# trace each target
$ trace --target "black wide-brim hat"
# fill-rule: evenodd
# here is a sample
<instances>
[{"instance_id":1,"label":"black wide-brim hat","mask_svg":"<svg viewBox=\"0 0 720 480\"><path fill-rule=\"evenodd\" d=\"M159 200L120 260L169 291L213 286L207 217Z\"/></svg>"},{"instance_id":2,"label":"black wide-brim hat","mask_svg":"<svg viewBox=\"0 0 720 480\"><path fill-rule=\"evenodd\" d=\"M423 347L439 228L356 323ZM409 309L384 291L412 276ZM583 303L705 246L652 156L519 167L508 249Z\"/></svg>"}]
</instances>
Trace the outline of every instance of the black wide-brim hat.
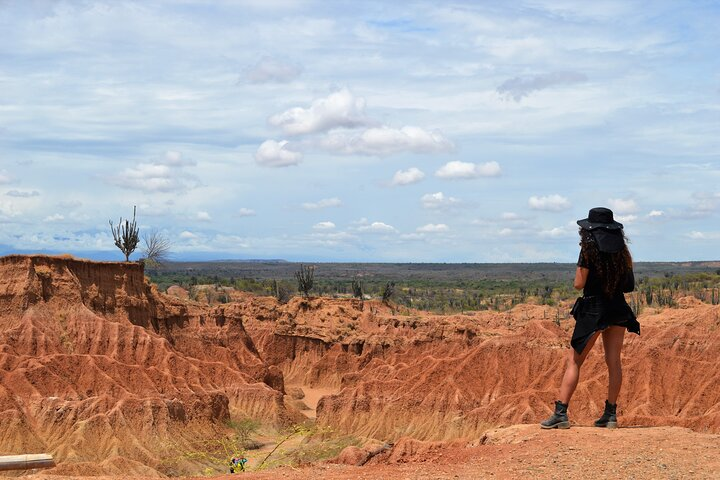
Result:
<instances>
[{"instance_id":1,"label":"black wide-brim hat","mask_svg":"<svg viewBox=\"0 0 720 480\"><path fill-rule=\"evenodd\" d=\"M602 207L596 207L589 210L588 217L577 221L577 224L584 229L591 231L600 228L610 230L618 230L623 229L623 224L614 220L613 213L610 209Z\"/></svg>"},{"instance_id":2,"label":"black wide-brim hat","mask_svg":"<svg viewBox=\"0 0 720 480\"><path fill-rule=\"evenodd\" d=\"M596 207L589 211L588 218L577 221L577 224L584 229L590 231L595 242L601 252L615 253L621 251L625 245L623 233L623 224L614 220L612 210L602 207Z\"/></svg>"}]
</instances>

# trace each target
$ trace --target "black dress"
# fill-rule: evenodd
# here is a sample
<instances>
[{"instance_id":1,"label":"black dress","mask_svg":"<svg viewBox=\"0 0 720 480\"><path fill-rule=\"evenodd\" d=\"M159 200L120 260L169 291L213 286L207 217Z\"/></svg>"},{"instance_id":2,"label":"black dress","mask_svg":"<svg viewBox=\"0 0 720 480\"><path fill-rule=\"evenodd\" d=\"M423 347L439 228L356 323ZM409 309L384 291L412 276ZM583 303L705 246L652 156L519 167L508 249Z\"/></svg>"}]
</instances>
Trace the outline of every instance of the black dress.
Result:
<instances>
[{"instance_id":1,"label":"black dress","mask_svg":"<svg viewBox=\"0 0 720 480\"><path fill-rule=\"evenodd\" d=\"M573 311L576 322L571 341L571 345L578 354L582 353L593 334L614 325L626 327L632 333L640 334L640 325L630 307L627 303L623 294L634 290L634 275L631 269L610 297L605 295L602 286L602 280L599 276L596 269L592 263L588 261L588 257L581 251L577 266L590 269L583 292L583 297L579 299Z\"/></svg>"}]
</instances>

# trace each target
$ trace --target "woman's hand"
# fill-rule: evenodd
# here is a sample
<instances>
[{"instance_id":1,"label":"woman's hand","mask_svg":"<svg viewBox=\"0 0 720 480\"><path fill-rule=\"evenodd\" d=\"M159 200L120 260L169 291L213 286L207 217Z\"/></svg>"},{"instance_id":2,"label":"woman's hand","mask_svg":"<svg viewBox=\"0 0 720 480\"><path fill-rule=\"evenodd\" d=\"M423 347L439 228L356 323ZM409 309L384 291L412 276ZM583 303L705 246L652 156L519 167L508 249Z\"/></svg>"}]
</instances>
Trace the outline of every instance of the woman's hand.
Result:
<instances>
[{"instance_id":1,"label":"woman's hand","mask_svg":"<svg viewBox=\"0 0 720 480\"><path fill-rule=\"evenodd\" d=\"M589 273L589 269L582 267L577 267L576 272L574 283L574 288L578 290L582 290L585 286Z\"/></svg>"}]
</instances>

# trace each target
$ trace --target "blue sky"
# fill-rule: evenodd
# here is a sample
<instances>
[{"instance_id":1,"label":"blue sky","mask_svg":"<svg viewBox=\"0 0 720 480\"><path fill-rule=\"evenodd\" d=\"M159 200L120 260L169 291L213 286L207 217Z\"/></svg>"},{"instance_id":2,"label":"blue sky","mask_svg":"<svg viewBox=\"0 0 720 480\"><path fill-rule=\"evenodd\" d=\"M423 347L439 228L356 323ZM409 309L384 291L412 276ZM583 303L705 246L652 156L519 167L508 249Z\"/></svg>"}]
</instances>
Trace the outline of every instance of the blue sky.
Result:
<instances>
[{"instance_id":1,"label":"blue sky","mask_svg":"<svg viewBox=\"0 0 720 480\"><path fill-rule=\"evenodd\" d=\"M0 4L0 254L18 250L120 255L113 245L107 220L130 215L135 204L142 231L159 230L172 241L175 258L284 258L293 260L491 262L575 261L577 254L577 221L593 206L609 206L626 226L635 260L715 260L720 242L720 62L720 8L716 2L549 1L480 2L210 1L8 1Z\"/></svg>"}]
</instances>

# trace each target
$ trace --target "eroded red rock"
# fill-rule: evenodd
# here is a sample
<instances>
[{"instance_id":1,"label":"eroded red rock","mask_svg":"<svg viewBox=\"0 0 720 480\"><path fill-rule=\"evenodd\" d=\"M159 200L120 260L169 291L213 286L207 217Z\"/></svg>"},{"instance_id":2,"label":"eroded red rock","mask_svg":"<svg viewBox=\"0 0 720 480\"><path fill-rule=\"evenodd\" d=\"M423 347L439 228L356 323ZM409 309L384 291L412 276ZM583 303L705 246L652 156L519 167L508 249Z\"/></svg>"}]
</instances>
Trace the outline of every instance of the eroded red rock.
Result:
<instances>
[{"instance_id":1,"label":"eroded red rock","mask_svg":"<svg viewBox=\"0 0 720 480\"><path fill-rule=\"evenodd\" d=\"M141 265L97 262L45 256L0 257L0 419L1 453L53 452L67 474L113 474L119 468L140 475L165 472L163 461L172 445L220 433L230 416L245 416L282 426L313 416L317 404L317 424L376 445L394 444L392 449L372 457L371 464L414 462L421 457L439 458L445 448L457 452L461 445L492 444L487 432L495 427L537 422L549 414L563 371L572 321L564 315L569 308L521 305L508 312L483 312L445 316L349 299L294 298L283 306L274 299L235 292L231 303L210 306L161 294L144 278ZM686 301L682 309L648 310L641 316L642 337L627 334L623 356L625 381L618 404L621 425L689 427L697 432L720 433L720 307ZM600 341L586 363L569 411L576 425L589 425L602 410L607 380ZM347 450L339 463L353 463L368 447Z\"/></svg>"}]
</instances>

